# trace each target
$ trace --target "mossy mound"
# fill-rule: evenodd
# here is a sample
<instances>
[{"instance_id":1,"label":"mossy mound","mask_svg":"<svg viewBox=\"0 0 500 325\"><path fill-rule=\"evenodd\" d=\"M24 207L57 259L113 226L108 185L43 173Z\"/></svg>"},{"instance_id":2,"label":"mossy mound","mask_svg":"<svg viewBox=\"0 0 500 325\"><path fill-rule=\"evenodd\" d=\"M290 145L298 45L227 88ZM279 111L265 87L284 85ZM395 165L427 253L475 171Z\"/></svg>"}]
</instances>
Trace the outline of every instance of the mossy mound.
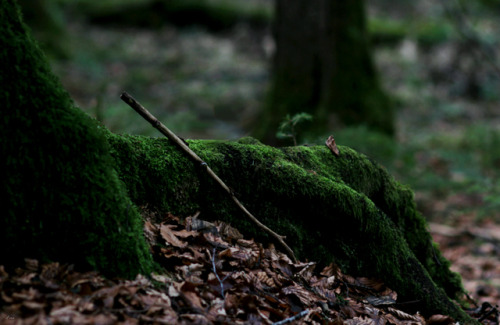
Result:
<instances>
[{"instance_id":1,"label":"mossy mound","mask_svg":"<svg viewBox=\"0 0 500 325\"><path fill-rule=\"evenodd\" d=\"M449 270L449 263L433 245L424 220L416 210L411 190L399 184L380 166L366 157L346 147L340 147L341 157L334 156L326 146L277 148L266 146L253 139L246 138L237 142L201 140L188 141L189 145L234 191L247 208L265 224L278 233L287 236L287 242L300 258L325 263L335 262L347 273L380 278L399 293L399 302L413 301L413 308L428 314L440 313L451 315L458 319L468 319L449 299L457 297L462 291L460 277ZM184 216L200 211L203 219L221 219L245 231L246 235L265 241L270 239L251 223L248 219L204 172L181 153L169 140L134 136L120 136L109 134L109 141L122 179L128 187L130 196L136 204Z\"/></svg>"},{"instance_id":2,"label":"mossy mound","mask_svg":"<svg viewBox=\"0 0 500 325\"><path fill-rule=\"evenodd\" d=\"M109 154L107 142L96 122L74 106L69 96L52 73L44 56L27 32L14 0L0 2L0 60L2 64L0 68L0 98L2 114L0 121L0 169L3 173L0 183L3 215L0 219L0 264L14 265L27 257L71 263L100 270L105 274L116 276L133 276L140 272L148 273L152 268L152 259L143 236L140 216L129 198L113 167L113 160Z\"/></svg>"}]
</instances>

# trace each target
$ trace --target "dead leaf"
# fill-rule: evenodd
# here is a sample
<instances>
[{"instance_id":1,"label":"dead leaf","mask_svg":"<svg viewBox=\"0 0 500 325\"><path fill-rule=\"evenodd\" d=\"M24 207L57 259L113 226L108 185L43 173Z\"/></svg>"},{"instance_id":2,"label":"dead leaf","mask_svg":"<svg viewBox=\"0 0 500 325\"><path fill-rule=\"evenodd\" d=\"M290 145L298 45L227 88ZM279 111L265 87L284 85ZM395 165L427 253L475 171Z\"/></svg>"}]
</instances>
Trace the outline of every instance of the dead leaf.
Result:
<instances>
[{"instance_id":1,"label":"dead leaf","mask_svg":"<svg viewBox=\"0 0 500 325\"><path fill-rule=\"evenodd\" d=\"M333 136L329 136L327 140L326 141L326 145L332 152L336 157L340 156L339 149L338 149Z\"/></svg>"},{"instance_id":2,"label":"dead leaf","mask_svg":"<svg viewBox=\"0 0 500 325\"><path fill-rule=\"evenodd\" d=\"M155 239L157 231L157 227L154 225L148 220L147 219L144 223L144 227L143 232L146 239L150 246L153 246L155 243Z\"/></svg>"},{"instance_id":3,"label":"dead leaf","mask_svg":"<svg viewBox=\"0 0 500 325\"><path fill-rule=\"evenodd\" d=\"M283 288L282 287L282 292L286 295L290 295L294 296L299 299L299 300L303 305L305 307L311 305L316 301L322 300L321 299L311 292L307 290L301 286L294 284L294 285Z\"/></svg>"},{"instance_id":4,"label":"dead leaf","mask_svg":"<svg viewBox=\"0 0 500 325\"><path fill-rule=\"evenodd\" d=\"M408 314L393 308L398 294L376 279L349 276L332 264L319 273L314 270L315 262L303 262L293 263L288 256L279 251L272 245L265 249L260 243L246 239L230 240L239 231L218 221L208 226L215 229L214 233L193 231L198 225L195 217L184 223L178 218L169 214L162 224L153 222L153 217L145 221L145 233L150 235L151 252L161 258L166 268L164 274L153 274L151 279L141 275L132 280L111 280L103 278L98 272L77 273L71 266L56 263L42 264L35 260L28 260L24 268L18 268L10 275L0 265L0 304L3 308L0 316L15 317L16 322L26 324L44 323L113 324L119 322L123 324L155 323L160 324L205 323L236 324L256 323L269 324L281 320L289 319L301 311L308 310L307 314L295 319L298 323L317 324L326 323L337 324L392 324L396 325L425 324L425 319L419 314ZM453 324L453 319L442 315L434 315L429 320L429 324ZM479 264L484 272L492 272L494 264ZM162 245L164 239L168 247Z\"/></svg>"},{"instance_id":5,"label":"dead leaf","mask_svg":"<svg viewBox=\"0 0 500 325\"><path fill-rule=\"evenodd\" d=\"M221 221L218 225L219 232L223 238L229 241L243 239L243 235L235 228L226 223L222 222Z\"/></svg>"},{"instance_id":6,"label":"dead leaf","mask_svg":"<svg viewBox=\"0 0 500 325\"><path fill-rule=\"evenodd\" d=\"M187 218L186 219L187 229L189 229L195 231L199 231L205 233L211 233L217 236L218 232L216 225L210 222L193 217L189 217Z\"/></svg>"},{"instance_id":7,"label":"dead leaf","mask_svg":"<svg viewBox=\"0 0 500 325\"><path fill-rule=\"evenodd\" d=\"M441 315L437 314L439 315L435 315L431 316L427 322L427 324L438 325L436 324L443 325L451 325L455 323L454 320L450 317L449 316Z\"/></svg>"},{"instance_id":8,"label":"dead leaf","mask_svg":"<svg viewBox=\"0 0 500 325\"><path fill-rule=\"evenodd\" d=\"M176 247L183 248L187 246L187 243L185 242L180 241L177 237L175 233L175 232L171 230L177 226L173 225L162 224L160 227L160 232L162 237L166 242L167 245L171 245Z\"/></svg>"},{"instance_id":9,"label":"dead leaf","mask_svg":"<svg viewBox=\"0 0 500 325\"><path fill-rule=\"evenodd\" d=\"M401 320L407 320L419 322L423 322L423 321L419 315L411 315L400 310L390 307L388 307L387 310L388 311L399 318Z\"/></svg>"}]
</instances>

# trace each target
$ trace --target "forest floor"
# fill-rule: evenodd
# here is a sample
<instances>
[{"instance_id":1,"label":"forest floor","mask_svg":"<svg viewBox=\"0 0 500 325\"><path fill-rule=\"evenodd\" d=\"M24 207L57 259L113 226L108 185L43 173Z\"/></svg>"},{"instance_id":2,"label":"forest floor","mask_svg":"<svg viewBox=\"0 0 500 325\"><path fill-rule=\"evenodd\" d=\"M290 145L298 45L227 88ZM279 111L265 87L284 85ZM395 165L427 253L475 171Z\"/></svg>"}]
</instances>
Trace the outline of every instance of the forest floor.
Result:
<instances>
[{"instance_id":1,"label":"forest floor","mask_svg":"<svg viewBox=\"0 0 500 325\"><path fill-rule=\"evenodd\" d=\"M430 231L446 257L452 262L452 268L463 276L465 288L478 303L488 302L492 305L500 305L500 190L498 183L500 160L500 119L498 81L494 76L496 67L466 42L449 39L429 47L421 45L410 35L395 44L377 46L374 52L382 83L398 103L398 132L396 142L375 136L362 130L332 130L338 143L351 146L381 162L398 180L411 186L415 191L419 209L430 223ZM273 47L269 29L253 30L244 25L214 35L200 28L179 29L169 26L154 30L93 25L77 19L69 23L70 43L70 60L52 60L52 66L78 105L113 131L158 136L153 129L130 110L118 99L122 90L134 96L175 132L186 138L206 138L233 139L246 135L264 99L269 77L269 55ZM203 271L212 287L211 296L195 298L199 286L168 283L168 294L157 289L161 278L154 282L141 278L131 282L108 282L92 274L77 274L71 281L66 278L74 272L62 265L42 266L29 265L17 275L0 272L0 280L26 290L14 297L2 292L2 300L11 302L13 310L6 317L15 316L17 307L34 317L42 311L53 310L56 317L89 313L97 317L117 317L125 321L139 315L154 317L141 309L154 305L153 300L168 300L172 306L187 310L214 298L210 308L216 315L223 302L216 298L218 280ZM264 316L283 319L302 308L309 308L310 312L303 318L316 319L320 307L307 305L308 294L293 291L297 283L289 281L289 292L282 295L296 297L301 303L300 307L287 307L269 297L254 302L257 307L242 312L228 307L234 317L262 312ZM227 256L219 252L220 261L236 267L240 261L228 247ZM194 263L211 268L210 250L205 249ZM372 305L354 312L353 317L372 315L379 306ZM55 282L74 296L59 296L50 288ZM249 286L250 279L236 279L238 272L230 276L237 285ZM93 295L92 301L85 301L77 296L86 290ZM53 294L41 302L37 300L40 292ZM314 281L328 281L329 272L323 278L316 273ZM176 272L198 272L196 264L191 271L180 268ZM377 314L398 317L384 309ZM146 292L153 292L148 301L141 300ZM186 321L199 317L187 312ZM287 266L299 271L307 265ZM273 250L264 253L280 260ZM95 310L108 308L102 316ZM340 309L332 309L332 320ZM189 257L164 257L182 260ZM40 272L51 273L41 277ZM233 299L251 299L240 296ZM153 308L150 313L160 312Z\"/></svg>"},{"instance_id":2,"label":"forest floor","mask_svg":"<svg viewBox=\"0 0 500 325\"><path fill-rule=\"evenodd\" d=\"M145 233L156 261L167 271L148 278L140 275L134 280L106 279L96 272L79 272L71 266L54 263L41 265L35 260L26 260L26 266L7 273L0 265L1 306L0 319L1 324L240 324L335 324L339 325L370 324L416 325L433 324L449 325L456 324L450 317L442 315L422 315L398 299L398 293L390 289L390 283L383 283L376 279L348 276L332 264L318 271L314 261L292 263L291 259L271 246L266 247L252 240L244 239L238 230L222 222L209 223L194 216L183 220L171 215L163 216L157 224L158 216L145 213ZM492 306L491 302L478 306L470 302L466 312L484 324L498 324L498 308ZM453 266L460 270L467 266L467 273L488 272L494 266L475 256L473 265L458 263ZM461 232L439 229L440 235L455 239L472 233L478 236L486 235L480 231ZM473 256L461 245L456 253L466 257ZM452 258L452 248L444 250ZM484 298L489 287L483 285ZM478 277L472 274L469 279Z\"/></svg>"}]
</instances>

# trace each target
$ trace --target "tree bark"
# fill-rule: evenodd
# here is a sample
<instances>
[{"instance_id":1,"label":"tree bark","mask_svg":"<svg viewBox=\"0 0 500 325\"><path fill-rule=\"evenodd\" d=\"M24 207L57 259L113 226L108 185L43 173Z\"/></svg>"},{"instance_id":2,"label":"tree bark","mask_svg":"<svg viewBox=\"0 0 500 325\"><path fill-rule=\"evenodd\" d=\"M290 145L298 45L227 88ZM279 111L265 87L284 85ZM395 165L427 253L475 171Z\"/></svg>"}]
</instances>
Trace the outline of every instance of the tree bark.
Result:
<instances>
[{"instance_id":1,"label":"tree bark","mask_svg":"<svg viewBox=\"0 0 500 325\"><path fill-rule=\"evenodd\" d=\"M274 135L285 115L306 112L314 116L314 123L307 131L314 135L323 134L328 130L334 130L344 126L364 124L377 131L392 135L394 131L394 121L393 110L390 100L380 87L371 55L366 27L366 20L363 0L348 1L334 0L293 1L277 0L274 32L277 50L273 62L273 75L267 104L258 120L255 135L269 143L276 143Z\"/></svg>"}]
</instances>

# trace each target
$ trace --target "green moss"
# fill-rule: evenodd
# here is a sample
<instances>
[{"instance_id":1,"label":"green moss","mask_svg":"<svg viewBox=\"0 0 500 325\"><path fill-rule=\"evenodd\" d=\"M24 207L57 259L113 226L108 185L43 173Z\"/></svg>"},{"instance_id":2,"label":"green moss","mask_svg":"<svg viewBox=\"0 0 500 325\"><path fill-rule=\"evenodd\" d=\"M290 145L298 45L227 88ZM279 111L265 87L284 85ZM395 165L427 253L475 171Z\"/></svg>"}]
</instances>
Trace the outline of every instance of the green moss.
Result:
<instances>
[{"instance_id":1,"label":"green moss","mask_svg":"<svg viewBox=\"0 0 500 325\"><path fill-rule=\"evenodd\" d=\"M0 121L0 168L4 174L1 179L1 195L3 202L3 215L0 219L0 263L14 265L27 257L71 263L101 270L104 274L116 276L133 276L139 272L148 273L152 267L152 259L142 234L142 224L138 211L127 196L114 168L107 141L97 123L74 106L69 96L52 73L46 60L21 21L15 1L9 0L0 4L0 59L2 63L0 70L0 98L2 113Z\"/></svg>"},{"instance_id":2,"label":"green moss","mask_svg":"<svg viewBox=\"0 0 500 325\"><path fill-rule=\"evenodd\" d=\"M172 211L185 216L196 209L196 203L199 199L198 190L200 182L193 164L186 160L181 153L173 147L167 139L156 139L152 141L148 138L125 135L121 136L109 133L108 140L111 145L111 153L115 158L122 180L127 184L128 194L137 205L148 205L162 211Z\"/></svg>"},{"instance_id":3,"label":"green moss","mask_svg":"<svg viewBox=\"0 0 500 325\"><path fill-rule=\"evenodd\" d=\"M236 142L198 140L188 141L189 145L233 190L246 207L265 224L278 233L287 236L287 242L301 259L320 261L323 265L335 261L344 271L354 274L381 278L399 294L399 301L418 301L415 308L425 313L445 313L460 319L468 318L448 299L457 297L462 291L460 278L449 270L449 264L433 246L425 221L416 210L411 190L399 184L377 163L347 147L340 147L341 157L335 157L325 146L307 147L273 148L247 138ZM149 203L152 208L185 216L201 210L201 218L224 220L245 231L247 236L266 241L271 239L254 226L206 174L186 157L169 140L140 137L110 135L113 155L117 161L122 179L130 190L130 195L137 204Z\"/></svg>"}]
</instances>

